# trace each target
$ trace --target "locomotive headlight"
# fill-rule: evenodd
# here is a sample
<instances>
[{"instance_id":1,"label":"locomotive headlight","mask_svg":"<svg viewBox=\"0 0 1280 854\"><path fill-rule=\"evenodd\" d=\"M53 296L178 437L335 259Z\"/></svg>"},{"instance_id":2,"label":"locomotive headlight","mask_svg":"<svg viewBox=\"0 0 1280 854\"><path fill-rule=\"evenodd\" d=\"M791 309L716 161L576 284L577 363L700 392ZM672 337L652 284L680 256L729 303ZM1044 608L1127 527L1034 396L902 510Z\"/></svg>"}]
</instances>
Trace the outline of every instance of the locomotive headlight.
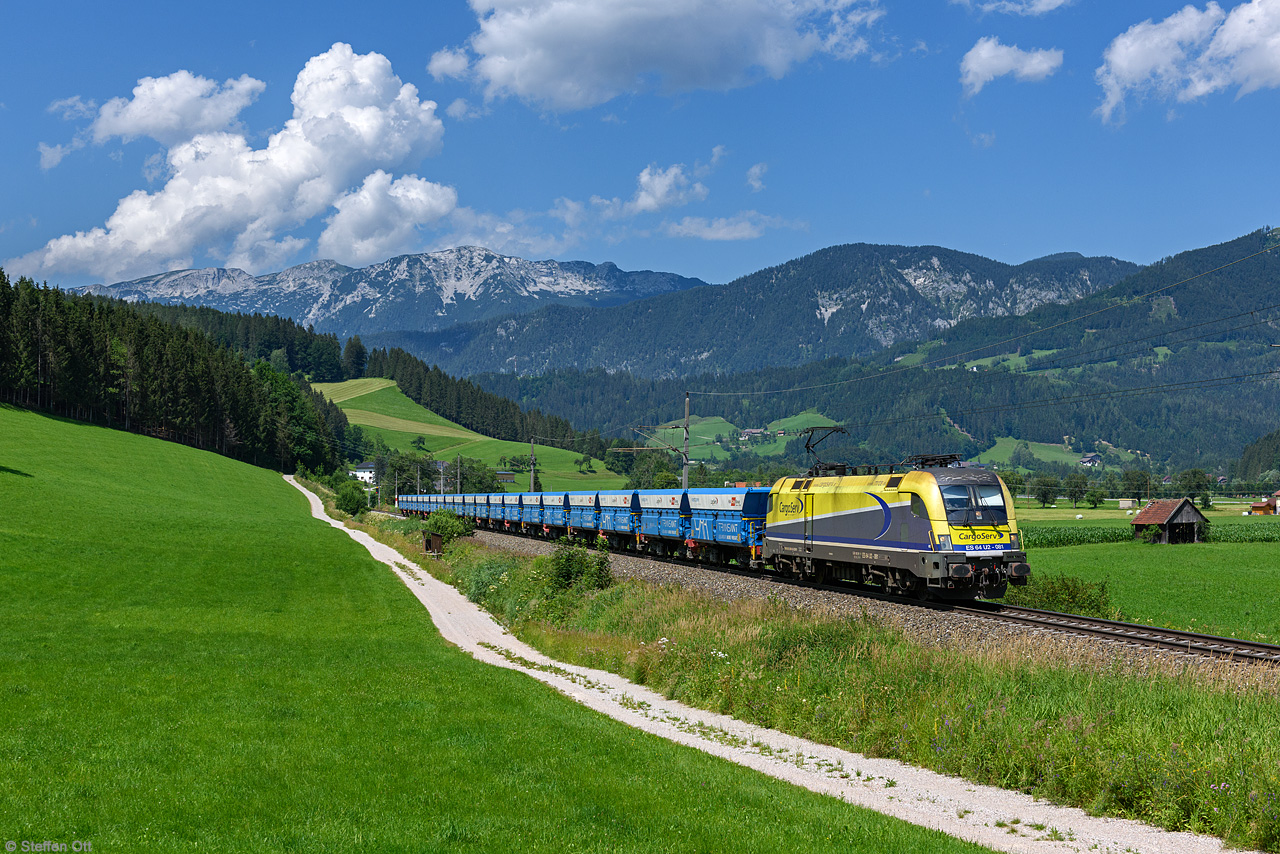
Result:
<instances>
[{"instance_id":1,"label":"locomotive headlight","mask_svg":"<svg viewBox=\"0 0 1280 854\"><path fill-rule=\"evenodd\" d=\"M938 535L938 547L940 551L949 551L952 549L951 538L949 534L947 535Z\"/></svg>"},{"instance_id":2,"label":"locomotive headlight","mask_svg":"<svg viewBox=\"0 0 1280 854\"><path fill-rule=\"evenodd\" d=\"M1019 550L1020 546L1019 539L1019 535L1015 533L1010 535L1010 545L1012 550Z\"/></svg>"}]
</instances>

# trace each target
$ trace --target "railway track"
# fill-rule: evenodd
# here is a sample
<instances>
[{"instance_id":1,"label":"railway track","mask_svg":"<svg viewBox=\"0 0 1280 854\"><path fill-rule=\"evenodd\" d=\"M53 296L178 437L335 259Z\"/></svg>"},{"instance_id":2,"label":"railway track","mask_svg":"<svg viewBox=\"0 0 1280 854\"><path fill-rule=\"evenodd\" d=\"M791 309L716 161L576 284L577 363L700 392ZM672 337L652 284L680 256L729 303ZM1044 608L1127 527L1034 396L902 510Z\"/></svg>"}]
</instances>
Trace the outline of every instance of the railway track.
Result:
<instances>
[{"instance_id":1,"label":"railway track","mask_svg":"<svg viewBox=\"0 0 1280 854\"><path fill-rule=\"evenodd\" d=\"M966 615L996 622L1036 628L1062 634L1099 639L1139 647L1241 662L1280 664L1280 645L1270 644L1054 612L979 600L971 603L915 599L887 593L876 587L843 582L831 583L815 583L751 569L730 566L720 567L672 556L656 557L636 552L620 553L630 558L706 570L783 585L861 596L895 604ZM489 532L522 540L526 538L504 532Z\"/></svg>"},{"instance_id":2,"label":"railway track","mask_svg":"<svg viewBox=\"0 0 1280 854\"><path fill-rule=\"evenodd\" d=\"M1257 642L1190 632L992 603L978 603L971 605L953 605L950 610L1000 622L1045 628L1056 632L1103 639L1126 644L1223 659L1280 664L1280 646Z\"/></svg>"}]
</instances>

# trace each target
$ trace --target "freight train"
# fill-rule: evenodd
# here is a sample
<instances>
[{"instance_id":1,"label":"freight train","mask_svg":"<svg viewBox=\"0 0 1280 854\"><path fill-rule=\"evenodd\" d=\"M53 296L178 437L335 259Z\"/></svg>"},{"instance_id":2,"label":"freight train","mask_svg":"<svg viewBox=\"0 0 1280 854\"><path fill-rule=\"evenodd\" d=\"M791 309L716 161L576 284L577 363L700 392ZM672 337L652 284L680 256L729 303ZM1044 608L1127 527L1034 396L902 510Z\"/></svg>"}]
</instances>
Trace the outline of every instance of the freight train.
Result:
<instances>
[{"instance_id":1,"label":"freight train","mask_svg":"<svg viewBox=\"0 0 1280 854\"><path fill-rule=\"evenodd\" d=\"M982 468L958 466L958 457L946 455L913 457L905 464L883 467L819 466L804 476L782 478L771 487L744 487L397 496L397 508L405 515L425 516L446 508L490 530L549 538L605 539L612 550L687 559L712 565L748 567L820 582L843 581L880 586L890 592L922 598L1000 598L1009 584L1026 585L1030 572L1020 539L1010 493L996 474Z\"/></svg>"}]
</instances>

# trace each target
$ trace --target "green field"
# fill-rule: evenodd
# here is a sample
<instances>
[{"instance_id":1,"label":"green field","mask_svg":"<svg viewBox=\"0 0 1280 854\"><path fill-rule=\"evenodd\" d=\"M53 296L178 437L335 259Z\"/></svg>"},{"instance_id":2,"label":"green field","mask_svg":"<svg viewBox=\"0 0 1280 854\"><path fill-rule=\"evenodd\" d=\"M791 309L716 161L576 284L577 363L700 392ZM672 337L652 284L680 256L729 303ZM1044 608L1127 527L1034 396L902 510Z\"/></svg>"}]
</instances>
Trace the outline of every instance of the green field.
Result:
<instances>
[{"instance_id":1,"label":"green field","mask_svg":"<svg viewBox=\"0 0 1280 854\"><path fill-rule=\"evenodd\" d=\"M802 430L814 426L824 426L835 425L835 421L813 410L808 410L793 416L775 421L768 425L767 431L770 435L770 441L752 447L756 453L767 456L778 455L784 452L786 443L795 438L795 434ZM778 431L785 431L787 435L777 436Z\"/></svg>"},{"instance_id":2,"label":"green field","mask_svg":"<svg viewBox=\"0 0 1280 854\"><path fill-rule=\"evenodd\" d=\"M1204 543L1177 545L1154 545L1136 542L1029 550L1028 561L1034 573L1071 575L1092 582L1106 580L1111 600L1120 609L1126 620L1213 634L1280 643L1280 602L1273 592L1280 588L1280 565L1277 561L1277 543Z\"/></svg>"},{"instance_id":3,"label":"green field","mask_svg":"<svg viewBox=\"0 0 1280 854\"><path fill-rule=\"evenodd\" d=\"M1047 349L1041 350L1037 349L1026 355L1020 355L1009 353L992 356L966 362L965 367L983 366L990 367L998 365L1003 365L1014 371L1025 370L1029 358L1040 358L1058 352L1053 349Z\"/></svg>"},{"instance_id":4,"label":"green field","mask_svg":"<svg viewBox=\"0 0 1280 854\"><path fill-rule=\"evenodd\" d=\"M1044 636L968 636L958 642L938 643L869 618L792 606L778 598L717 601L695 591L626 580L589 597L549 589L548 559L500 555L459 542L431 569L495 612L521 637L559 660L610 669L681 701L868 755L891 757L967 780L1020 790L1042 799L1172 829L1214 834L1239 847L1280 851L1280 736L1276 724L1276 672L1268 667L1194 666L1175 659L1126 661L1092 644L1060 644ZM1123 549L1110 549L1138 582L1194 605L1212 596L1248 602L1220 573L1216 590L1193 586L1191 572L1171 582L1159 547L1148 547L1148 557L1135 559ZM1200 571L1242 559L1238 548L1201 553ZM1067 565L1079 564L1069 549L1046 549L1031 560L1061 552ZM1257 578L1262 585L1274 586L1275 572Z\"/></svg>"},{"instance_id":5,"label":"green field","mask_svg":"<svg viewBox=\"0 0 1280 854\"><path fill-rule=\"evenodd\" d=\"M1036 458L1046 462L1060 462L1077 465L1083 455L1067 449L1060 444L1028 442L1029 449ZM1007 465L1015 449L1019 443L1018 439L1010 437L999 437L994 446L973 459L978 462L1003 464ZM1126 461L1133 459L1134 454L1114 448L1114 452Z\"/></svg>"},{"instance_id":6,"label":"green field","mask_svg":"<svg viewBox=\"0 0 1280 854\"><path fill-rule=\"evenodd\" d=\"M731 450L739 449L740 428L719 417L690 417L690 459L695 460L710 461L727 459ZM787 442L793 439L798 432L812 426L825 426L835 424L833 420L812 410L808 410L799 414L771 422L765 428L767 441L741 446L760 456L775 456L783 453ZM673 447L681 448L683 440L683 418L662 425L665 429L658 434L658 439ZM713 440L719 434L723 439L723 445L716 445ZM779 436L778 431L784 431L785 435Z\"/></svg>"},{"instance_id":7,"label":"green field","mask_svg":"<svg viewBox=\"0 0 1280 854\"><path fill-rule=\"evenodd\" d=\"M528 456L531 448L526 444L489 438L447 420L415 403L404 395L391 379L364 378L336 384L317 384L313 386L342 409L351 423L360 425L368 434L381 437L388 447L403 452L414 451L413 441L420 435L425 439L425 447L438 459L449 459L459 456L476 459L495 469L500 469L500 457ZM572 451L535 444L540 480L545 490L615 489L625 486L627 477L607 471L600 460L594 462L594 471L579 471L574 461L582 456ZM528 475L517 473L516 483L506 485L507 491L528 491Z\"/></svg>"},{"instance_id":8,"label":"green field","mask_svg":"<svg viewBox=\"0 0 1280 854\"><path fill-rule=\"evenodd\" d=\"M730 449L736 448L740 429L721 417L706 417L690 416L690 442L689 455L692 460L711 461L727 459ZM652 446L661 448L660 442L672 447L683 449L683 418L660 426L666 429L655 431L655 439L648 442ZM714 444L717 434L723 438L723 445Z\"/></svg>"},{"instance_id":9,"label":"green field","mask_svg":"<svg viewBox=\"0 0 1280 854\"><path fill-rule=\"evenodd\" d=\"M482 664L444 642L411 592L345 534L310 518L304 498L274 473L174 444L0 406L0 738L0 822L8 839L89 841L97 851L713 851L920 851L980 849L791 786L615 723L516 673Z\"/></svg>"}]
</instances>

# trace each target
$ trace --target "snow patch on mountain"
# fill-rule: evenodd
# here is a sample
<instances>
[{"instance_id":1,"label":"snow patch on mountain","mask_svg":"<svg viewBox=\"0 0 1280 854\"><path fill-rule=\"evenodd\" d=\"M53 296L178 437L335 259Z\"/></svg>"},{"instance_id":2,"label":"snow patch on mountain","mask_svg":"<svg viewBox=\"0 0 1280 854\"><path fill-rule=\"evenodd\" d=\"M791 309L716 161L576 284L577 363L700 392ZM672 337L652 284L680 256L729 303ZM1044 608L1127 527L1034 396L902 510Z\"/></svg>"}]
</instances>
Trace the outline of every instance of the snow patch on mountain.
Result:
<instances>
[{"instance_id":1,"label":"snow patch on mountain","mask_svg":"<svg viewBox=\"0 0 1280 854\"><path fill-rule=\"evenodd\" d=\"M699 280L652 271L624 272L611 263L532 261L498 254L482 247L466 246L433 253L399 256L358 270L324 259L257 277L239 269L211 268L168 272L126 282L76 289L84 292L126 299L203 305L226 311L260 312L289 317L305 325L345 335L401 330L434 331L463 322L528 312L549 303L576 305L616 305L643 297L707 284Z\"/></svg>"}]
</instances>

